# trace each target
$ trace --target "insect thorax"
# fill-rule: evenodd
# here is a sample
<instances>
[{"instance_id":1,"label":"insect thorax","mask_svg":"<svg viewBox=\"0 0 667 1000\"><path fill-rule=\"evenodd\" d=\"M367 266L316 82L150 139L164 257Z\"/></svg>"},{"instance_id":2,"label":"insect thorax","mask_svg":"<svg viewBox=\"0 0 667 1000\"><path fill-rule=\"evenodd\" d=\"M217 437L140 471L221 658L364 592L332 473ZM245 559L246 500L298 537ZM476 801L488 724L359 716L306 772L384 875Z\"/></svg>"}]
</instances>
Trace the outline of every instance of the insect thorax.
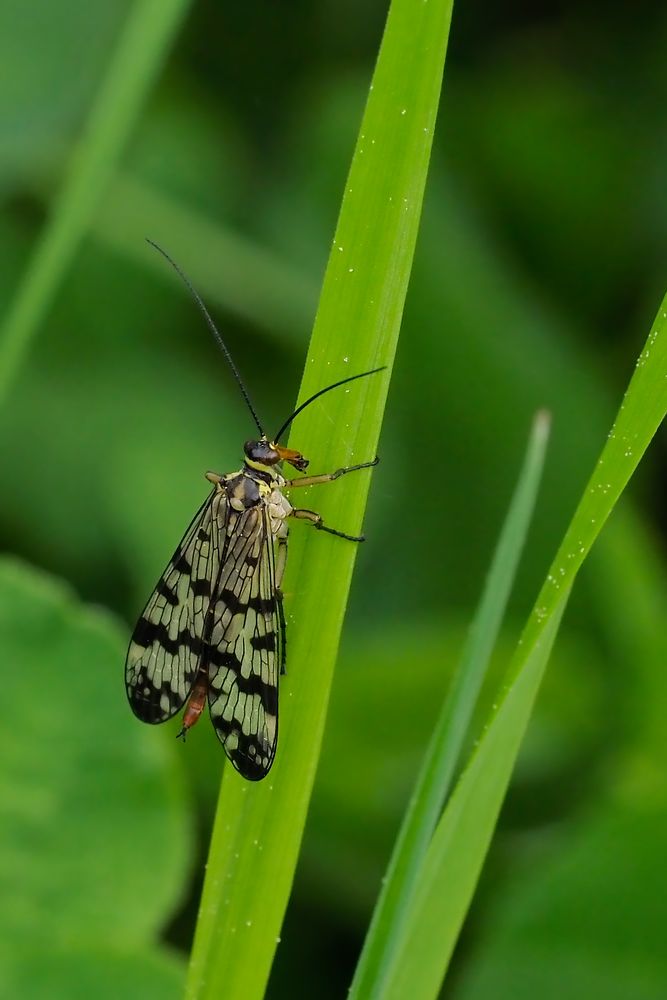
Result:
<instances>
[{"instance_id":1,"label":"insect thorax","mask_svg":"<svg viewBox=\"0 0 667 1000\"><path fill-rule=\"evenodd\" d=\"M226 493L230 506L237 511L247 510L252 507L266 506L271 524L271 531L274 536L283 536L287 534L285 521L293 509L281 490L286 480L274 469L257 468L254 463L247 462L242 470L224 477L219 486Z\"/></svg>"}]
</instances>

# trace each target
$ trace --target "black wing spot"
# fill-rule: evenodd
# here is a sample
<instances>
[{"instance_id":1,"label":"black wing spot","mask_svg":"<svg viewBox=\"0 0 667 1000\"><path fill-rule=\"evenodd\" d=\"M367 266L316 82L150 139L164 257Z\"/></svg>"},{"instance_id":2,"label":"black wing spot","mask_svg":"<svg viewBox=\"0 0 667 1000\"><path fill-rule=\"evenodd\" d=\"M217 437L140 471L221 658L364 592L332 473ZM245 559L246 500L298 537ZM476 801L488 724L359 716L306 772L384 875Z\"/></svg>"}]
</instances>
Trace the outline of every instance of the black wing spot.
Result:
<instances>
[{"instance_id":1,"label":"black wing spot","mask_svg":"<svg viewBox=\"0 0 667 1000\"><path fill-rule=\"evenodd\" d=\"M250 643L254 650L259 651L265 651L274 652L276 647L275 640L275 632L268 632L263 635L253 635L250 639Z\"/></svg>"},{"instance_id":2,"label":"black wing spot","mask_svg":"<svg viewBox=\"0 0 667 1000\"><path fill-rule=\"evenodd\" d=\"M275 615L276 609L276 598L265 598L258 595L250 598L248 602L248 607L257 613L266 617Z\"/></svg>"},{"instance_id":3,"label":"black wing spot","mask_svg":"<svg viewBox=\"0 0 667 1000\"><path fill-rule=\"evenodd\" d=\"M175 606L179 604L179 599L175 591L168 584L164 576L163 576L158 583L155 592L165 599L170 606Z\"/></svg>"},{"instance_id":4,"label":"black wing spot","mask_svg":"<svg viewBox=\"0 0 667 1000\"><path fill-rule=\"evenodd\" d=\"M192 566L191 564L183 552L181 552L173 564L173 570L179 573L190 577L192 573Z\"/></svg>"},{"instance_id":5,"label":"black wing spot","mask_svg":"<svg viewBox=\"0 0 667 1000\"><path fill-rule=\"evenodd\" d=\"M242 665L240 660L233 651L213 646L207 646L207 662L212 666L218 668L224 667L230 669L236 674L240 674Z\"/></svg>"},{"instance_id":6,"label":"black wing spot","mask_svg":"<svg viewBox=\"0 0 667 1000\"><path fill-rule=\"evenodd\" d=\"M210 597L212 585L211 581L206 578L193 579L190 580L190 589L193 595L199 597Z\"/></svg>"},{"instance_id":7,"label":"black wing spot","mask_svg":"<svg viewBox=\"0 0 667 1000\"><path fill-rule=\"evenodd\" d=\"M162 623L153 623L144 617L140 618L132 638L137 645L146 648L156 642L163 651L176 656L181 648L186 648L196 655L200 653L202 644L200 638L192 634L186 628L180 631L175 639L170 638L167 627Z\"/></svg>"},{"instance_id":8,"label":"black wing spot","mask_svg":"<svg viewBox=\"0 0 667 1000\"><path fill-rule=\"evenodd\" d=\"M246 780L257 781L265 777L273 763L275 746L260 748L258 744L256 736L245 736L237 722L220 718L215 720L216 731L223 742L233 733L236 735L238 742L235 748L227 752L234 767Z\"/></svg>"}]
</instances>

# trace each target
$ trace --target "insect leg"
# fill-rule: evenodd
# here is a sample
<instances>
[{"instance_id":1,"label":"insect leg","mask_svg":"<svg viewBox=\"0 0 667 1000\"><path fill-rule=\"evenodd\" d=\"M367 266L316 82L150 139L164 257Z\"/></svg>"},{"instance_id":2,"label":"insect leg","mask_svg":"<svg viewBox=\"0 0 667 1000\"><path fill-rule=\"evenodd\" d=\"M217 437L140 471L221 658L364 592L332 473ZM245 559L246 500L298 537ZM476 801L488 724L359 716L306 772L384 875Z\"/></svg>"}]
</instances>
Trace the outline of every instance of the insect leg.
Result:
<instances>
[{"instance_id":1,"label":"insect leg","mask_svg":"<svg viewBox=\"0 0 667 1000\"><path fill-rule=\"evenodd\" d=\"M365 536L353 536L331 528L324 525L322 519L321 515L311 510L294 508L291 512L289 516L299 519L310 521L317 530L321 530L341 538L355 542L361 542L365 541Z\"/></svg>"},{"instance_id":2,"label":"insect leg","mask_svg":"<svg viewBox=\"0 0 667 1000\"><path fill-rule=\"evenodd\" d=\"M285 483L285 488L293 488L303 486L308 486L317 485L336 480L346 474L351 472L373 467L377 465L380 457L376 457L374 460L347 467L341 468L332 473L303 477L296 479L290 480Z\"/></svg>"},{"instance_id":3,"label":"insect leg","mask_svg":"<svg viewBox=\"0 0 667 1000\"><path fill-rule=\"evenodd\" d=\"M280 636L280 675L286 674L286 626L283 603L283 595L281 587L283 577L286 563L288 539L286 535L278 538L278 548L276 558L275 574L276 598Z\"/></svg>"}]
</instances>

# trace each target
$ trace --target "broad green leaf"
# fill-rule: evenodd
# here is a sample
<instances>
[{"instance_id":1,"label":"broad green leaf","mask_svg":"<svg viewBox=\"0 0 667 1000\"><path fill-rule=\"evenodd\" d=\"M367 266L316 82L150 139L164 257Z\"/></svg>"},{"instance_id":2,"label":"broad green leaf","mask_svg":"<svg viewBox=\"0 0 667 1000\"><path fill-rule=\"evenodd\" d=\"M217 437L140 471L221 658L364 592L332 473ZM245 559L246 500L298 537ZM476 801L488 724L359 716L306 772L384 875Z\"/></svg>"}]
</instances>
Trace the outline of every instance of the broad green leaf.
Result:
<instances>
[{"instance_id":1,"label":"broad green leaf","mask_svg":"<svg viewBox=\"0 0 667 1000\"><path fill-rule=\"evenodd\" d=\"M178 1000L182 995L185 966L176 956L156 947L141 952L114 950L100 942L98 947L84 947L75 943L59 948L46 947L18 949L3 965L2 974L3 995L20 1000L89 1000L93 996L98 1000L163 1000Z\"/></svg>"},{"instance_id":2,"label":"broad green leaf","mask_svg":"<svg viewBox=\"0 0 667 1000\"><path fill-rule=\"evenodd\" d=\"M81 606L63 585L13 560L0 561L0 642L6 722L0 734L0 893L6 904L0 910L0 950L14 953L38 947L63 948L75 941L80 948L138 950L162 928L181 898L191 844L187 800L175 748L135 721L127 707L123 687L123 668L127 639L124 629L102 612Z\"/></svg>"}]
</instances>

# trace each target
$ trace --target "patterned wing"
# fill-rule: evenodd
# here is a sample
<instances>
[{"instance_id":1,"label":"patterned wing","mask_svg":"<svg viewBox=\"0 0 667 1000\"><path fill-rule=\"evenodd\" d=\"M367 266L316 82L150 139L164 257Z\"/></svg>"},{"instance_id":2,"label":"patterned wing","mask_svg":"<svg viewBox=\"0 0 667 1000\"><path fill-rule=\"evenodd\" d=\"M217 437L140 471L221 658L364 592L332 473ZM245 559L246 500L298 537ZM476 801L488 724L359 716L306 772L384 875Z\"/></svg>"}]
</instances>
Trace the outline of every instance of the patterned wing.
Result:
<instances>
[{"instance_id":1,"label":"patterned wing","mask_svg":"<svg viewBox=\"0 0 667 1000\"><path fill-rule=\"evenodd\" d=\"M126 662L126 688L129 701L135 715L144 722L160 723L171 717L183 706L194 684L203 647L202 640L211 595L221 562L219 541L225 538L228 516L228 506L225 494L215 489L200 508L152 594L138 622L131 639Z\"/></svg>"},{"instance_id":2,"label":"patterned wing","mask_svg":"<svg viewBox=\"0 0 667 1000\"><path fill-rule=\"evenodd\" d=\"M278 676L283 638L278 612L278 600L275 583L275 560L274 543L266 507L259 505L242 512L228 537L216 592L211 607L210 629L207 628L207 653L209 664L209 710L214 728L235 768L248 780L259 780L267 774L274 759L277 740Z\"/></svg>"}]
</instances>

